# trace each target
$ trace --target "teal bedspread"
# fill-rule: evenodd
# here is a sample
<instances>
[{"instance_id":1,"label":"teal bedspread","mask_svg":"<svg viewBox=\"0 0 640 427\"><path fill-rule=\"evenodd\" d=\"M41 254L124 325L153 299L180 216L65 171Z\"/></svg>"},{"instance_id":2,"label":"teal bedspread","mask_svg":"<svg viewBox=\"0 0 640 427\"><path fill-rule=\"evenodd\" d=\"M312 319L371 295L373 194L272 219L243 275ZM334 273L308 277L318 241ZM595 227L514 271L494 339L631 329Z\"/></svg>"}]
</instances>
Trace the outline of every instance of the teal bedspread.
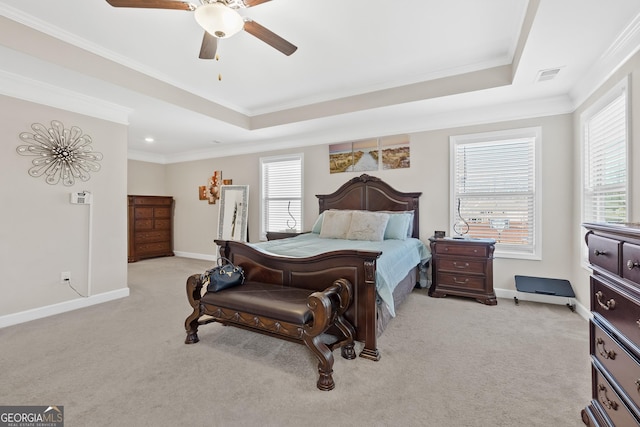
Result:
<instances>
[{"instance_id":1,"label":"teal bedspread","mask_svg":"<svg viewBox=\"0 0 640 427\"><path fill-rule=\"evenodd\" d=\"M306 233L295 237L251 244L256 249L273 254L288 257L307 257L331 251L348 249L357 250L382 251L381 255L377 262L376 275L376 289L381 300L387 305L392 316L396 316L392 294L398 283L407 275L410 270L419 264L425 263L431 259L430 251L419 239L411 238L404 240L387 239L379 242L320 238L318 234L312 233Z\"/></svg>"}]
</instances>

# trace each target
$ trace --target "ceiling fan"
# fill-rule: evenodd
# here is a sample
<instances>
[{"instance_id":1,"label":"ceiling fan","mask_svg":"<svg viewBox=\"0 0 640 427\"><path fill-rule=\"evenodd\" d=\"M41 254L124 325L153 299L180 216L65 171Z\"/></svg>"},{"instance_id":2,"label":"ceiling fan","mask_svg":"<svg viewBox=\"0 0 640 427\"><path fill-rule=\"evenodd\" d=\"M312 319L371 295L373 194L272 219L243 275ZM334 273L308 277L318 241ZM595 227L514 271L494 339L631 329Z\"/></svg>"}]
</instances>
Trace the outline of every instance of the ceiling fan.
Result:
<instances>
[{"instance_id":1,"label":"ceiling fan","mask_svg":"<svg viewBox=\"0 0 640 427\"><path fill-rule=\"evenodd\" d=\"M105 0L113 7L168 9L194 11L195 18L198 23L205 31L199 56L202 59L215 59L219 39L227 38L243 30L273 47L288 56L297 50L296 46L249 18L244 18L238 13L237 9L255 6L271 0L200 0L201 4L197 6L185 1L175 0Z\"/></svg>"}]
</instances>

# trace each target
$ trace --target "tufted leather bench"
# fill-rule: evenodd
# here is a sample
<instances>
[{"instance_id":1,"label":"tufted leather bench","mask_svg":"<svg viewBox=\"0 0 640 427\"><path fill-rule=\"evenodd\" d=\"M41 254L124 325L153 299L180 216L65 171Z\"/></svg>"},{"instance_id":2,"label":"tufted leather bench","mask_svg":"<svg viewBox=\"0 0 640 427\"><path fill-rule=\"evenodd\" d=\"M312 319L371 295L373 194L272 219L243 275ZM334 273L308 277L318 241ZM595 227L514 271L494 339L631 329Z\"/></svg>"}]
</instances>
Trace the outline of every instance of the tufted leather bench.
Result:
<instances>
[{"instance_id":1,"label":"tufted leather bench","mask_svg":"<svg viewBox=\"0 0 640 427\"><path fill-rule=\"evenodd\" d=\"M303 343L315 354L319 361L318 366L319 378L316 386L321 390L332 390L335 385L332 375L334 360L332 351L340 346L342 356L347 359L355 359L354 340L355 331L352 326L343 316L352 299L352 285L347 279L337 279L323 291L317 291L261 282L247 282L242 285L217 292L208 292L202 295L202 282L199 274L194 274L187 279L187 295L194 312L184 321L187 334L186 345L199 342L197 334L198 327L206 323L215 322L236 326L284 339ZM330 343L325 342L327 337L335 337Z\"/></svg>"}]
</instances>

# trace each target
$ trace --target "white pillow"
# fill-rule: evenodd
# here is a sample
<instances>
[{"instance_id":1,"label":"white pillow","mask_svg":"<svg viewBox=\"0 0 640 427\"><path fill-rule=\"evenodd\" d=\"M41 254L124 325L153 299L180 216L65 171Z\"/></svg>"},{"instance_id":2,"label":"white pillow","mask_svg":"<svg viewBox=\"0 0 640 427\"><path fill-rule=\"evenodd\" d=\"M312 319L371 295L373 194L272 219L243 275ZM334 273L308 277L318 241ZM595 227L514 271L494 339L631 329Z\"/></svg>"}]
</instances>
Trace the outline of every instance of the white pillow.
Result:
<instances>
[{"instance_id":1,"label":"white pillow","mask_svg":"<svg viewBox=\"0 0 640 427\"><path fill-rule=\"evenodd\" d=\"M385 231L389 220L389 214L383 213L363 211L353 211L351 222L346 238L349 240L356 240L379 241L383 240Z\"/></svg>"},{"instance_id":2,"label":"white pillow","mask_svg":"<svg viewBox=\"0 0 640 427\"><path fill-rule=\"evenodd\" d=\"M352 211L331 210L323 212L322 228L321 228L319 237L323 238L346 239L352 219Z\"/></svg>"}]
</instances>

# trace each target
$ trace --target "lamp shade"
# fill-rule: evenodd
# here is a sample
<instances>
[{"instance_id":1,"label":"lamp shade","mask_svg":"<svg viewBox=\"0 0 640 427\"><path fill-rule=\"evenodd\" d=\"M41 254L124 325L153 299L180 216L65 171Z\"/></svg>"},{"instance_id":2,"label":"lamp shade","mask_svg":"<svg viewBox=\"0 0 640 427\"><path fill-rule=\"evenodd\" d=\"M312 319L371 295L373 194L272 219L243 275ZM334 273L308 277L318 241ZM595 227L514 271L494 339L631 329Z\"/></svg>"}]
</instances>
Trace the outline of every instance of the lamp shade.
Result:
<instances>
[{"instance_id":1,"label":"lamp shade","mask_svg":"<svg viewBox=\"0 0 640 427\"><path fill-rule=\"evenodd\" d=\"M196 21L205 31L218 38L226 38L231 36L242 30L244 26L244 22L242 17L236 11L221 3L211 3L199 6L194 13Z\"/></svg>"}]
</instances>

